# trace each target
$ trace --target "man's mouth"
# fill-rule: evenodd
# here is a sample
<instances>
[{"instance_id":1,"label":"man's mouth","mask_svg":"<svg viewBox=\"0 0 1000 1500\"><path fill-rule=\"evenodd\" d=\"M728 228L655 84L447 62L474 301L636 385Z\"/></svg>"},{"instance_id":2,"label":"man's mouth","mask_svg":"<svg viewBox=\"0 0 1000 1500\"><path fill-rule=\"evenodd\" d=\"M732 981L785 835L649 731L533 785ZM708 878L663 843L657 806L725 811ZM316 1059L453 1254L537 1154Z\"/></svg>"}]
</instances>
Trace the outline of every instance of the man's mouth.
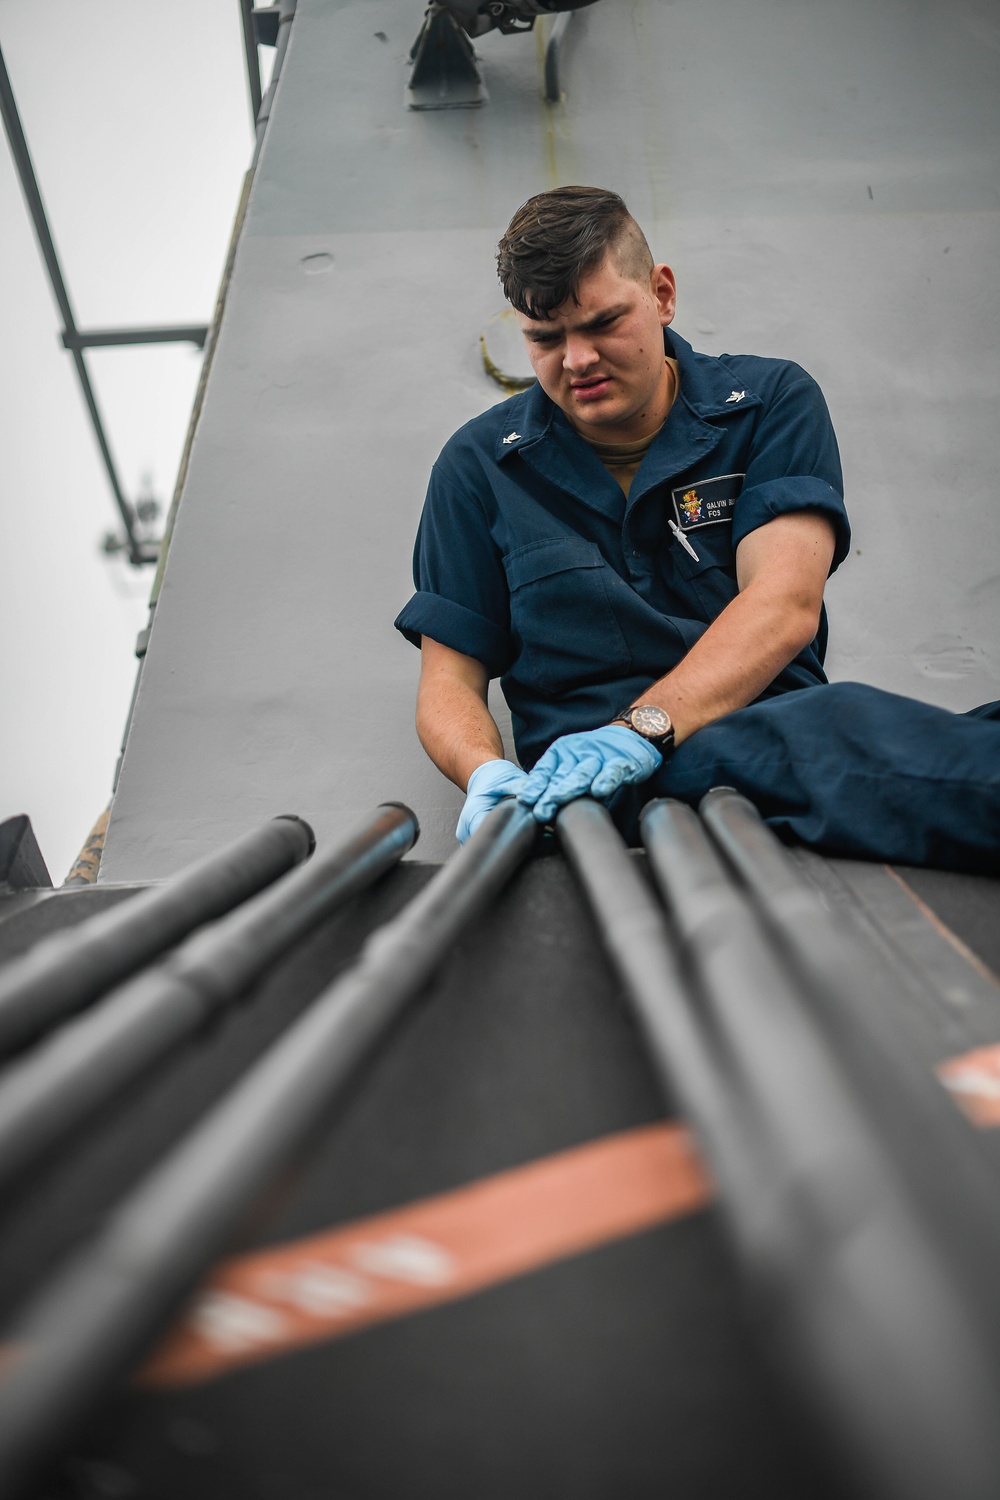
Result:
<instances>
[{"instance_id":1,"label":"man's mouth","mask_svg":"<svg viewBox=\"0 0 1000 1500\"><path fill-rule=\"evenodd\" d=\"M571 388L575 397L580 400L587 401L596 399L606 393L610 387L610 377L604 376L594 376L584 380L572 382Z\"/></svg>"}]
</instances>

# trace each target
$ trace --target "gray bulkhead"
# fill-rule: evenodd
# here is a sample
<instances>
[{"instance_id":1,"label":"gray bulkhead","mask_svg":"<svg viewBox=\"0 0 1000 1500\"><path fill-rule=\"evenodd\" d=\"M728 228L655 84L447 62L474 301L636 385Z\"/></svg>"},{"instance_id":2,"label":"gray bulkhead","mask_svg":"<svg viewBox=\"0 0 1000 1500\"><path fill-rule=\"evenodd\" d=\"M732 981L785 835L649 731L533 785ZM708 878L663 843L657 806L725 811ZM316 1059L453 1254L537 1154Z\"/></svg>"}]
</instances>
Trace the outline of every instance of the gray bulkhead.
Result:
<instances>
[{"instance_id":1,"label":"gray bulkhead","mask_svg":"<svg viewBox=\"0 0 1000 1500\"><path fill-rule=\"evenodd\" d=\"M445 858L462 798L426 761L412 727L418 656L392 629L392 619L410 593L410 554L428 469L453 428L505 395L481 364L478 334L502 305L493 265L494 244L513 210L531 193L569 181L617 188L679 278L678 331L705 352L750 352L799 360L824 386L841 442L856 549L830 586L832 677L859 679L959 709L1000 696L1000 510L994 500L1000 341L998 149L1000 18L987 0L932 0L918 8L889 0L604 0L572 17L565 39L561 103L543 100L545 21L530 36L489 35L476 41L489 96L484 108L419 112L406 108L407 55L422 18L419 0L299 0L244 223L131 723L100 876L112 882L162 878L274 812L300 812L327 844L380 800L412 804L424 829L415 857Z\"/></svg>"}]
</instances>

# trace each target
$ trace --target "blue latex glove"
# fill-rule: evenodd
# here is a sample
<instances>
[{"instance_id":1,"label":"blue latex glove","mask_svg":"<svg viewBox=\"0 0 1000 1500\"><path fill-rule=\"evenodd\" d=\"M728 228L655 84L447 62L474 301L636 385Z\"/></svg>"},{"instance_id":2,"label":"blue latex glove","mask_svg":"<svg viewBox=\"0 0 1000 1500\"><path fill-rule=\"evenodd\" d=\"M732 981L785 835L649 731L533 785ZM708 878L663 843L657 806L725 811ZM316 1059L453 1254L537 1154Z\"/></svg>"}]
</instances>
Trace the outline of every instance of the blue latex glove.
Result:
<instances>
[{"instance_id":1,"label":"blue latex glove","mask_svg":"<svg viewBox=\"0 0 1000 1500\"><path fill-rule=\"evenodd\" d=\"M471 835L487 815L503 798L516 795L528 778L525 772L508 760L497 759L485 762L472 773L467 786L467 798L456 829L456 838L463 844Z\"/></svg>"},{"instance_id":2,"label":"blue latex glove","mask_svg":"<svg viewBox=\"0 0 1000 1500\"><path fill-rule=\"evenodd\" d=\"M591 731L566 735L554 741L533 768L517 794L519 802L533 806L536 820L549 822L560 806L588 793L596 798L608 798L620 785L644 782L661 766L663 757L657 748L625 725L607 725Z\"/></svg>"}]
</instances>

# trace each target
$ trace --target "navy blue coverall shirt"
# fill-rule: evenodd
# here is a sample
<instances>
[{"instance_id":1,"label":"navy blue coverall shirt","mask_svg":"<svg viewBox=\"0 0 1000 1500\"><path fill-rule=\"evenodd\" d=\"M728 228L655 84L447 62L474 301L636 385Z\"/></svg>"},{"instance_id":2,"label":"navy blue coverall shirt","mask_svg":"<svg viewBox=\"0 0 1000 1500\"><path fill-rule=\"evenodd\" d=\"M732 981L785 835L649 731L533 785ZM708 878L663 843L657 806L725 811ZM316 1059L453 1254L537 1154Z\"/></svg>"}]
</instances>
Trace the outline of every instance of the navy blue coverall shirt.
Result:
<instances>
[{"instance_id":1,"label":"navy blue coverall shirt","mask_svg":"<svg viewBox=\"0 0 1000 1500\"><path fill-rule=\"evenodd\" d=\"M603 725L675 665L738 591L734 552L743 536L781 514L812 509L830 517L836 533L835 567L850 546L837 447L823 398L813 380L795 364L746 356L705 357L667 330L665 347L680 363L680 394L633 480L627 505L617 482L539 387L494 407L462 428L447 445L433 471L414 555L415 594L395 623L415 645L423 634L480 662L503 683L521 764L528 768L558 735ZM703 727L683 742L647 783L620 788L608 805L628 842L638 842L638 814L648 798L665 795L696 804L713 785L732 785L751 799L775 831L833 853L966 870L1000 872L1000 702L960 715L860 683L827 684L823 669L826 614L817 637L779 674L759 700Z\"/></svg>"},{"instance_id":2,"label":"navy blue coverall shirt","mask_svg":"<svg viewBox=\"0 0 1000 1500\"><path fill-rule=\"evenodd\" d=\"M558 735L601 725L674 667L737 592L735 548L747 533L785 513L812 509L828 515L836 531L835 567L849 550L838 449L823 396L815 382L797 364L749 356L707 357L668 329L664 344L680 366L679 396L631 483L628 504L617 481L538 385L470 421L448 442L433 470L413 557L416 592L395 623L415 645L423 634L484 664L491 677L498 676L509 706L519 760L527 769ZM770 684L765 697L824 683L825 613L818 637Z\"/></svg>"}]
</instances>

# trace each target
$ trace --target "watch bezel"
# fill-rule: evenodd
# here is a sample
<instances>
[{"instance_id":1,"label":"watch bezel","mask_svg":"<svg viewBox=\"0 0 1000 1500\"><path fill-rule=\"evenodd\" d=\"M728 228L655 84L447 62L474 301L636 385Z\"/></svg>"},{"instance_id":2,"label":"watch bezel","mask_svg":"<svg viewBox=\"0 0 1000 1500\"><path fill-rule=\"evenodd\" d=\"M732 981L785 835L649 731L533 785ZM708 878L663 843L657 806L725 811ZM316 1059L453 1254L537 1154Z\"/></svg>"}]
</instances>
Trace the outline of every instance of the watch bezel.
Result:
<instances>
[{"instance_id":1,"label":"watch bezel","mask_svg":"<svg viewBox=\"0 0 1000 1500\"><path fill-rule=\"evenodd\" d=\"M627 724L631 729L663 752L671 749L674 739L674 726L667 711L654 704L631 705L614 716L615 720ZM636 714L647 714L651 712L666 721L666 727L657 730L643 729L635 721Z\"/></svg>"},{"instance_id":2,"label":"watch bezel","mask_svg":"<svg viewBox=\"0 0 1000 1500\"><path fill-rule=\"evenodd\" d=\"M672 732L673 726L669 716L666 711L653 704L642 704L632 708L630 714L631 727L647 738L660 738ZM641 722L655 715L655 725Z\"/></svg>"}]
</instances>

